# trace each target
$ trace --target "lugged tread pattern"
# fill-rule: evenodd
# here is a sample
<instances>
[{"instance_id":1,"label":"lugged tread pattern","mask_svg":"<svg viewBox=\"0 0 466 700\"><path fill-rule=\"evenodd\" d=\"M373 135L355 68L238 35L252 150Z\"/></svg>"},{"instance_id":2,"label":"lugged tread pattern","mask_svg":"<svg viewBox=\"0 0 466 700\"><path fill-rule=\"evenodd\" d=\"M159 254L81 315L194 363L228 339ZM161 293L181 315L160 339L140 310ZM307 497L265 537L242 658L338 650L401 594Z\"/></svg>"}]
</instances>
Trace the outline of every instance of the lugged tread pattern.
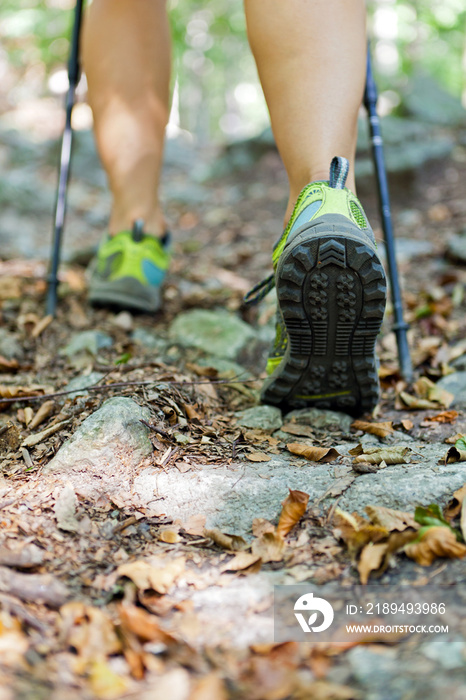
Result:
<instances>
[{"instance_id":1,"label":"lugged tread pattern","mask_svg":"<svg viewBox=\"0 0 466 700\"><path fill-rule=\"evenodd\" d=\"M386 282L384 270L376 253L365 232L360 231L352 222L326 225L321 221L316 225L311 225L292 240L284 250L277 265L276 276L277 297L289 339L284 359L279 366L265 382L261 399L266 403L296 408L310 405L344 411L356 415L373 410L379 398L379 387L375 349L376 339L382 325L386 296Z\"/></svg>"}]
</instances>

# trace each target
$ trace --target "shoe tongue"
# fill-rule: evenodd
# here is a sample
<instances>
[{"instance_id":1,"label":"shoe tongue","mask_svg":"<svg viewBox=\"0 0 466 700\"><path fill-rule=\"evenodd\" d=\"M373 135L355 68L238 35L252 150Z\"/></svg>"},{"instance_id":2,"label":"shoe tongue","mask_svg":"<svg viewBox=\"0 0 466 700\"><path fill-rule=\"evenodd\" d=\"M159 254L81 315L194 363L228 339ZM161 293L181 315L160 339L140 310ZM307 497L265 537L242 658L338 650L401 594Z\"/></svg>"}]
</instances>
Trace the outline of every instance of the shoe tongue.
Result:
<instances>
[{"instance_id":1,"label":"shoe tongue","mask_svg":"<svg viewBox=\"0 0 466 700\"><path fill-rule=\"evenodd\" d=\"M142 241L144 234L144 223L143 219L138 219L134 221L132 231L132 237L134 242L138 242Z\"/></svg>"},{"instance_id":2,"label":"shoe tongue","mask_svg":"<svg viewBox=\"0 0 466 700\"><path fill-rule=\"evenodd\" d=\"M349 162L346 158L342 157L334 157L331 162L330 170L329 187L336 189L344 189L349 170Z\"/></svg>"}]
</instances>

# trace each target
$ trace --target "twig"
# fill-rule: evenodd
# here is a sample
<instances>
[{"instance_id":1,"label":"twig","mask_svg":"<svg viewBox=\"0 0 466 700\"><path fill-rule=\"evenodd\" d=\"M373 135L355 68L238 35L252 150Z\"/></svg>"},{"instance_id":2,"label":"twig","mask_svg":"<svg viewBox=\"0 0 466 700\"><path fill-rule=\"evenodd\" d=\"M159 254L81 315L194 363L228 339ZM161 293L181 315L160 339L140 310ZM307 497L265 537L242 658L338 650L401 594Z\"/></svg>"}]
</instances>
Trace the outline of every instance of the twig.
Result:
<instances>
[{"instance_id":1,"label":"twig","mask_svg":"<svg viewBox=\"0 0 466 700\"><path fill-rule=\"evenodd\" d=\"M13 504L19 500L19 497L14 497L16 498L13 498L0 502L0 510Z\"/></svg>"},{"instance_id":2,"label":"twig","mask_svg":"<svg viewBox=\"0 0 466 700\"><path fill-rule=\"evenodd\" d=\"M40 401L46 399L50 399L75 393L78 391L105 391L115 388L119 388L135 386L151 386L160 384L184 386L210 384L219 384L228 385L237 378L229 379L212 380L204 381L191 381L161 380L139 381L117 382L112 384L102 385L97 384L86 387L81 390L74 389L61 391L48 394L21 396L10 398L6 398L0 397L0 405L11 403L31 401ZM259 378L241 380L241 383L253 383L261 380Z\"/></svg>"},{"instance_id":3,"label":"twig","mask_svg":"<svg viewBox=\"0 0 466 700\"><path fill-rule=\"evenodd\" d=\"M166 439L167 439L171 440L172 438L167 432L162 430L156 426L149 423L142 419L139 421L151 430Z\"/></svg>"},{"instance_id":4,"label":"twig","mask_svg":"<svg viewBox=\"0 0 466 700\"><path fill-rule=\"evenodd\" d=\"M0 594L0 604L11 613L29 626L37 630L42 634L45 635L47 628L44 624L31 614L21 603L17 598L6 594Z\"/></svg>"},{"instance_id":5,"label":"twig","mask_svg":"<svg viewBox=\"0 0 466 700\"><path fill-rule=\"evenodd\" d=\"M117 524L113 529L113 534L116 534L121 532L125 529L131 525L135 524L138 520L136 516L135 517L134 515L129 517L123 521Z\"/></svg>"},{"instance_id":6,"label":"twig","mask_svg":"<svg viewBox=\"0 0 466 700\"><path fill-rule=\"evenodd\" d=\"M0 592L14 595L25 602L42 603L54 608L58 608L66 602L70 594L66 586L59 581L48 574L27 574L14 572L5 567L0 566Z\"/></svg>"}]
</instances>

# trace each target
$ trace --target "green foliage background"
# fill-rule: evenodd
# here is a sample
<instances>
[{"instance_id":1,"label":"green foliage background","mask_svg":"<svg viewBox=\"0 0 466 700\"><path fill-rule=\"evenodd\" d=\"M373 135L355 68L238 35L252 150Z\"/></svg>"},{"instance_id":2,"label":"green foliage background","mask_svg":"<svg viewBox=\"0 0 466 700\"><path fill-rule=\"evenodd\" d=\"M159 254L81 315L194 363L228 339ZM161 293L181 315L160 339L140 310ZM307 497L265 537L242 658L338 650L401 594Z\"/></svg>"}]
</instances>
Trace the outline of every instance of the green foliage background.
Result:
<instances>
[{"instance_id":1,"label":"green foliage background","mask_svg":"<svg viewBox=\"0 0 466 700\"><path fill-rule=\"evenodd\" d=\"M236 124L243 125L243 131L258 131L266 120L266 113L258 86L254 63L248 48L242 3L222 0L169 0L174 50L174 73L179 87L181 125L205 139L234 134ZM371 0L368 10L374 45L375 67L380 89L400 95L417 70L425 71L438 80L443 87L459 98L465 90L465 44L466 6L463 0ZM1 58L16 72L18 84L25 88L18 93L23 94L27 89L36 94L47 95L47 77L67 63L74 3L69 0L2 0L0 7L0 24ZM390 41L398 50L398 62L388 70L377 58L386 39L377 35L377 12L390 10L392 22L396 13L396 37ZM237 100L235 91L238 85L249 86L248 99ZM403 112L403 105L394 100L395 111Z\"/></svg>"}]
</instances>

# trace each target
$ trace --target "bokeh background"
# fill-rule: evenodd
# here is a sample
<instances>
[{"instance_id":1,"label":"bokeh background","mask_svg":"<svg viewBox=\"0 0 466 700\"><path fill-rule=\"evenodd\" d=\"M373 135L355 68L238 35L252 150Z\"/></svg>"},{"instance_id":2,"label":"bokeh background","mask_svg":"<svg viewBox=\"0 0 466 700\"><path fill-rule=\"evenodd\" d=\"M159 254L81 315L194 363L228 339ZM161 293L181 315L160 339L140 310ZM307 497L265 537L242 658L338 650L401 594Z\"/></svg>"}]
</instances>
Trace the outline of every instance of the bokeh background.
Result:
<instances>
[{"instance_id":1,"label":"bokeh background","mask_svg":"<svg viewBox=\"0 0 466 700\"><path fill-rule=\"evenodd\" d=\"M267 114L253 60L248 49L242 3L229 0L169 0L174 48L173 95L172 122L202 141L221 141L243 138L260 132L267 125ZM374 63L381 94L380 107L382 114L404 114L413 107L413 90L416 99L418 111L424 109L426 118L435 109L426 87L416 89L421 76L437 81L447 93L460 100L466 101L465 65L466 7L463 0L370 0L368 7L370 34L373 46ZM4 120L14 119L16 126L27 125L39 134L58 129L61 120L59 96L67 89L65 67L68 56L73 0L3 0L0 7L0 109ZM88 108L82 107L75 112L75 128L89 128L91 118ZM85 94L85 83L80 88L81 100Z\"/></svg>"}]
</instances>

